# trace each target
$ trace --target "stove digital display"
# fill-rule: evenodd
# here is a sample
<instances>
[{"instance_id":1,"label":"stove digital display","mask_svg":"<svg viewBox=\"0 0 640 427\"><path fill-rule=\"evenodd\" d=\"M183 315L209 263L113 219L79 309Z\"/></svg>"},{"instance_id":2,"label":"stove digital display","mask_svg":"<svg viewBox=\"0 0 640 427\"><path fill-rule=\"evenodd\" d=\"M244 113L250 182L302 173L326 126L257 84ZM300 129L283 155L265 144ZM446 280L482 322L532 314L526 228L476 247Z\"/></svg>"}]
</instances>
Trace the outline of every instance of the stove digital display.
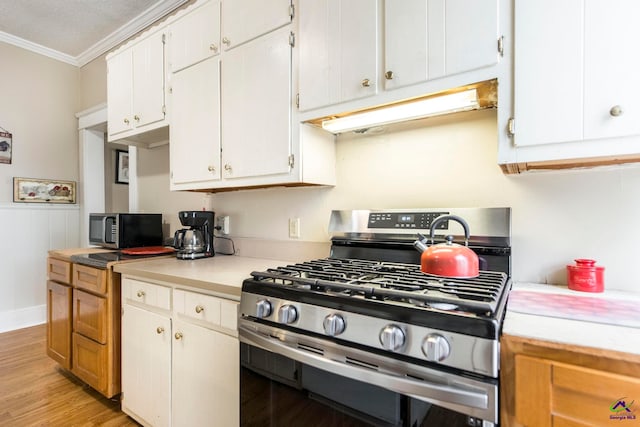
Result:
<instances>
[{"instance_id":1,"label":"stove digital display","mask_svg":"<svg viewBox=\"0 0 640 427\"><path fill-rule=\"evenodd\" d=\"M368 228L389 229L430 229L432 223L438 216L450 214L447 212L410 212L396 213L373 212L369 214L368 223ZM437 226L438 229L448 229L448 221L445 221Z\"/></svg>"}]
</instances>

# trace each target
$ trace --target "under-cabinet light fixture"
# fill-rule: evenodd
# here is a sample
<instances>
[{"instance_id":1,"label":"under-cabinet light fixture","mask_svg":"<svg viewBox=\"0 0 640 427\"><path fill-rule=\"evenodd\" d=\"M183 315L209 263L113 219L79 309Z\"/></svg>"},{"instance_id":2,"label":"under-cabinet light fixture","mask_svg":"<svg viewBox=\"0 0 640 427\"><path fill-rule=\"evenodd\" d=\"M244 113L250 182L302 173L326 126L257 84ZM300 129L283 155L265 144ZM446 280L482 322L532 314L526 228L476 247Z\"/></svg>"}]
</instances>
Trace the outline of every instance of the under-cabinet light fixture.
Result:
<instances>
[{"instance_id":1,"label":"under-cabinet light fixture","mask_svg":"<svg viewBox=\"0 0 640 427\"><path fill-rule=\"evenodd\" d=\"M476 89L472 88L461 92L450 93L400 104L392 105L378 109L353 114L342 117L334 118L322 121L322 129L335 134L389 124L457 112L479 109L479 103Z\"/></svg>"}]
</instances>

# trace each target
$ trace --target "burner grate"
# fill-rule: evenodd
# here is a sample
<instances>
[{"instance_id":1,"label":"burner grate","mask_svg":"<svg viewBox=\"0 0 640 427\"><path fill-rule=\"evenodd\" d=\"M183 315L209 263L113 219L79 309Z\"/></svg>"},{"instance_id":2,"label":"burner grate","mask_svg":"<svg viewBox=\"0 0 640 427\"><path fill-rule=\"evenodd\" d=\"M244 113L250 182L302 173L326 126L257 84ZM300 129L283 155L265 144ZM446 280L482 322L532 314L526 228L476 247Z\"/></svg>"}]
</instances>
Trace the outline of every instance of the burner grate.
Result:
<instances>
[{"instance_id":1,"label":"burner grate","mask_svg":"<svg viewBox=\"0 0 640 427\"><path fill-rule=\"evenodd\" d=\"M253 272L252 276L257 280L317 292L365 298L369 298L421 307L441 306L445 305L450 309L490 315L494 312L508 280L506 273L487 271L481 271L479 277L470 279L446 278L421 273L419 265L354 259L326 258L270 269L264 272Z\"/></svg>"}]
</instances>

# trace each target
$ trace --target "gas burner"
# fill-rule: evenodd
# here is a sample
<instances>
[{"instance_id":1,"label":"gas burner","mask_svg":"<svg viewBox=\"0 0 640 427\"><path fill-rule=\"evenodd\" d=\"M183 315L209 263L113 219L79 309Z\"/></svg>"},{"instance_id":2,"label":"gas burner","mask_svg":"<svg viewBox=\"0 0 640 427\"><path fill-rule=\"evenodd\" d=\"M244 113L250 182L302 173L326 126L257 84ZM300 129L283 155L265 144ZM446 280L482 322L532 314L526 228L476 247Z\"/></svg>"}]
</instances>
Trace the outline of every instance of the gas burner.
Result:
<instances>
[{"instance_id":1,"label":"gas burner","mask_svg":"<svg viewBox=\"0 0 640 427\"><path fill-rule=\"evenodd\" d=\"M481 271L479 276L471 279L445 278L422 273L418 265L376 261L332 258L325 258L252 273L255 279L278 285L337 296L362 298L393 302L394 305L405 304L409 307L418 307L427 310L457 311L489 316L494 313L507 280L507 274L499 272Z\"/></svg>"}]
</instances>

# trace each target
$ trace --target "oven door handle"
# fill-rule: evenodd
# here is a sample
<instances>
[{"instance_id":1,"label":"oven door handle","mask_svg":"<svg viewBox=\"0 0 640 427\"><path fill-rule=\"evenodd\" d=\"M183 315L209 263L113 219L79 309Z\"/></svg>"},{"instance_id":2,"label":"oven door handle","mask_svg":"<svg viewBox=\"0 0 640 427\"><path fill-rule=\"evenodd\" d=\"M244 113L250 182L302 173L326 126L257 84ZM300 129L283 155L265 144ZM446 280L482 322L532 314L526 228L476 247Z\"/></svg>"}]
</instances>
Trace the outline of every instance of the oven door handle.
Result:
<instances>
[{"instance_id":1,"label":"oven door handle","mask_svg":"<svg viewBox=\"0 0 640 427\"><path fill-rule=\"evenodd\" d=\"M279 340L273 339L238 325L240 340L246 344L253 345L290 358L311 366L349 378L380 386L387 389L422 400L426 398L481 409L488 409L488 395L480 391L474 391L453 386L417 380L413 380L403 377L329 359L320 355L294 348Z\"/></svg>"}]
</instances>

